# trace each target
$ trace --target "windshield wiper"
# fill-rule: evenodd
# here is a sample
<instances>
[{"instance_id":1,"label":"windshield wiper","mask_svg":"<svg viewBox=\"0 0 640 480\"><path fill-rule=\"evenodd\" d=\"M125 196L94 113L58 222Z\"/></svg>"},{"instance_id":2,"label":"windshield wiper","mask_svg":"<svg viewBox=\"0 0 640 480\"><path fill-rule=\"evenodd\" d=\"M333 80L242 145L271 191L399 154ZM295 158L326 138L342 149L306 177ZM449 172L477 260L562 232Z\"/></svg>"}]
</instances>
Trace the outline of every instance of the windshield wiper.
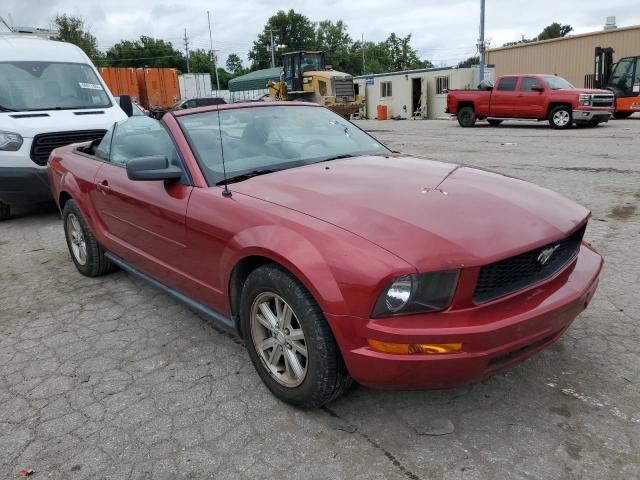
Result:
<instances>
[{"instance_id":1,"label":"windshield wiper","mask_svg":"<svg viewBox=\"0 0 640 480\"><path fill-rule=\"evenodd\" d=\"M318 163L330 161L335 160L350 158L356 157L362 155L348 154L339 154L341 155L337 155L321 159L313 163Z\"/></svg>"},{"instance_id":2,"label":"windshield wiper","mask_svg":"<svg viewBox=\"0 0 640 480\"><path fill-rule=\"evenodd\" d=\"M261 175L276 172L281 170L279 169L258 169L253 171L234 176L225 179L217 182L216 185L222 185L241 181Z\"/></svg>"},{"instance_id":3,"label":"windshield wiper","mask_svg":"<svg viewBox=\"0 0 640 480\"><path fill-rule=\"evenodd\" d=\"M11 112L17 112L18 110L13 109L0 105L0 111Z\"/></svg>"}]
</instances>

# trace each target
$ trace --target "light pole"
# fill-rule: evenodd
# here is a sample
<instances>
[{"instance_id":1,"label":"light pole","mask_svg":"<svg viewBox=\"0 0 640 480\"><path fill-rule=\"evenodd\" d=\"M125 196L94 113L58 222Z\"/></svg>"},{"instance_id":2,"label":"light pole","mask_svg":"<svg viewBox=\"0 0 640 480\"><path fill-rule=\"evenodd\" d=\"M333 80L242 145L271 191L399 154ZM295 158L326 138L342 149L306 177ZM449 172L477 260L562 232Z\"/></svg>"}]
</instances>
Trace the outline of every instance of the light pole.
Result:
<instances>
[{"instance_id":1,"label":"light pole","mask_svg":"<svg viewBox=\"0 0 640 480\"><path fill-rule=\"evenodd\" d=\"M209 29L210 45L211 58L213 65L215 73L216 81L216 89L218 93L220 89L219 80L216 62L216 57L215 52L217 51L213 49L212 39L211 26L209 11L207 11L208 25Z\"/></svg>"},{"instance_id":2,"label":"light pole","mask_svg":"<svg viewBox=\"0 0 640 480\"><path fill-rule=\"evenodd\" d=\"M485 61L485 0L480 0L480 37L478 43L478 48L480 55L480 82L484 81Z\"/></svg>"}]
</instances>

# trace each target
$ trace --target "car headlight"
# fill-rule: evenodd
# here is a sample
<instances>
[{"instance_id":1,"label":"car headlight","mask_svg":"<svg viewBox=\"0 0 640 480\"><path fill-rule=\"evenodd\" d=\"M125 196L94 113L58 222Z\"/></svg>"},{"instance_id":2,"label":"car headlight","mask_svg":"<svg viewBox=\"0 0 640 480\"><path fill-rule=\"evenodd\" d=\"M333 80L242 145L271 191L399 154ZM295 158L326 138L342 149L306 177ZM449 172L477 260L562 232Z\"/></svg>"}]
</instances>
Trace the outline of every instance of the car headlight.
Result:
<instances>
[{"instance_id":1,"label":"car headlight","mask_svg":"<svg viewBox=\"0 0 640 480\"><path fill-rule=\"evenodd\" d=\"M17 133L8 132L0 131L0 150L9 151L15 151L19 150L23 143L23 137Z\"/></svg>"},{"instance_id":2,"label":"car headlight","mask_svg":"<svg viewBox=\"0 0 640 480\"><path fill-rule=\"evenodd\" d=\"M590 94L580 94L579 97L579 105L584 106L590 106L592 98Z\"/></svg>"},{"instance_id":3,"label":"car headlight","mask_svg":"<svg viewBox=\"0 0 640 480\"><path fill-rule=\"evenodd\" d=\"M446 309L450 304L455 291L459 274L458 269L445 271L405 275L392 280L382 292L375 305L371 317L379 317L439 311Z\"/></svg>"}]
</instances>

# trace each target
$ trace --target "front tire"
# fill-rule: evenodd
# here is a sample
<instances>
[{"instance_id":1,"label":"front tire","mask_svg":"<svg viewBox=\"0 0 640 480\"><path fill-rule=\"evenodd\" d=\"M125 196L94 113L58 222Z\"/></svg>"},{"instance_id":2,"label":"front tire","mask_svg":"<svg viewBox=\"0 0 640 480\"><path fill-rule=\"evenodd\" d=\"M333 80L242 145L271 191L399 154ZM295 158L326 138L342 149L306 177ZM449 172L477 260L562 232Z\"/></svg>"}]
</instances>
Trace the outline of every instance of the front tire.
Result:
<instances>
[{"instance_id":1,"label":"front tire","mask_svg":"<svg viewBox=\"0 0 640 480\"><path fill-rule=\"evenodd\" d=\"M65 205L63 211L63 222L66 240L72 260L80 273L89 277L96 277L110 272L114 269L114 265L105 257L105 252L99 244L88 227L81 213L79 208L74 200L68 200Z\"/></svg>"},{"instance_id":2,"label":"front tire","mask_svg":"<svg viewBox=\"0 0 640 480\"><path fill-rule=\"evenodd\" d=\"M570 108L566 106L558 106L551 110L548 117L549 122L551 127L555 129L567 129L571 127L573 122L572 116L572 112Z\"/></svg>"},{"instance_id":3,"label":"front tire","mask_svg":"<svg viewBox=\"0 0 640 480\"><path fill-rule=\"evenodd\" d=\"M460 126L465 128L474 126L476 122L476 114L472 106L465 106L458 111L457 115L457 119Z\"/></svg>"},{"instance_id":4,"label":"front tire","mask_svg":"<svg viewBox=\"0 0 640 480\"><path fill-rule=\"evenodd\" d=\"M301 283L290 273L276 264L266 264L256 269L248 277L241 293L240 322L245 344L253 364L262 380L272 393L282 401L296 406L308 408L319 407L330 402L346 391L352 382L347 372L335 339L317 303Z\"/></svg>"}]
</instances>

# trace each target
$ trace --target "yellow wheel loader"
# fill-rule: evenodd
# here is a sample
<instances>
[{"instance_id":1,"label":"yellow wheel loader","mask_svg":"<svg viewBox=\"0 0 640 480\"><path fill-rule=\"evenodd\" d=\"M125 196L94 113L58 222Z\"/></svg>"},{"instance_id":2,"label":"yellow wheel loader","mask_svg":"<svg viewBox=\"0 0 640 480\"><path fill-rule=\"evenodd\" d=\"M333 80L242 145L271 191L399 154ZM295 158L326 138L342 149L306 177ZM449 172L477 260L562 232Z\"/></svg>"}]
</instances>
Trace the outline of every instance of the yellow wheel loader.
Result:
<instances>
[{"instance_id":1,"label":"yellow wheel loader","mask_svg":"<svg viewBox=\"0 0 640 480\"><path fill-rule=\"evenodd\" d=\"M276 82L270 81L268 85L269 99L283 101L307 101L317 103L326 107L348 119L350 115L357 112L364 104L364 96L356 96L352 75L335 71L325 65L325 54L321 51L315 51L307 52L299 51L286 53L282 55L283 66L280 81Z\"/></svg>"}]
</instances>

